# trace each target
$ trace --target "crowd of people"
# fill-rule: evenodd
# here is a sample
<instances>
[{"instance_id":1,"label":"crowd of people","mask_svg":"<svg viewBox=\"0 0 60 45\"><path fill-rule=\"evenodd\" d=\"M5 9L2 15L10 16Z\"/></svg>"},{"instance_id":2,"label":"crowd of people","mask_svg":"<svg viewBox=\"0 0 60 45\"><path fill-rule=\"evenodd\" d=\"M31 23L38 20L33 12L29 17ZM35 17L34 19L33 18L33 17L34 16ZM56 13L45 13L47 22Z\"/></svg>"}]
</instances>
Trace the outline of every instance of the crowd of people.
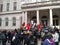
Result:
<instances>
[{"instance_id":1,"label":"crowd of people","mask_svg":"<svg viewBox=\"0 0 60 45\"><path fill-rule=\"evenodd\" d=\"M60 41L60 30L55 27L55 28L47 32L45 32L45 33L42 40L42 45L60 45L59 43Z\"/></svg>"},{"instance_id":2,"label":"crowd of people","mask_svg":"<svg viewBox=\"0 0 60 45\"><path fill-rule=\"evenodd\" d=\"M41 45L59 45L60 37L60 30L57 28L56 27L53 29L50 27L42 25L44 26L41 25L43 24L35 25L37 24L31 25L33 24L27 24L26 27L24 22L21 27L12 31L6 31L8 30L0 31L0 44L2 41L2 45L6 45L7 40L9 44L10 42L10 45L38 45L38 40L41 40Z\"/></svg>"}]
</instances>

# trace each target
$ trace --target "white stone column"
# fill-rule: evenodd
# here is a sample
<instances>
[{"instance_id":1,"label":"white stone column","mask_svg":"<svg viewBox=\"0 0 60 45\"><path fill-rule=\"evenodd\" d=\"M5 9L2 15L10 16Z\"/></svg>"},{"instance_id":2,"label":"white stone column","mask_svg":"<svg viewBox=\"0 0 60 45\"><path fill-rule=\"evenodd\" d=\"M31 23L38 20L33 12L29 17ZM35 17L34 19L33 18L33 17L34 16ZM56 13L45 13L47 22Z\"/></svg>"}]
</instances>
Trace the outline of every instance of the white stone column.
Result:
<instances>
[{"instance_id":1,"label":"white stone column","mask_svg":"<svg viewBox=\"0 0 60 45\"><path fill-rule=\"evenodd\" d=\"M37 17L37 24L39 24L39 10L36 11Z\"/></svg>"},{"instance_id":2,"label":"white stone column","mask_svg":"<svg viewBox=\"0 0 60 45\"><path fill-rule=\"evenodd\" d=\"M23 22L21 23L24 23L24 21L27 25L27 11L23 12L22 14L23 20L22 18Z\"/></svg>"},{"instance_id":3,"label":"white stone column","mask_svg":"<svg viewBox=\"0 0 60 45\"><path fill-rule=\"evenodd\" d=\"M53 18L52 9L49 9L50 17L50 25L52 28L53 24Z\"/></svg>"},{"instance_id":4,"label":"white stone column","mask_svg":"<svg viewBox=\"0 0 60 45\"><path fill-rule=\"evenodd\" d=\"M27 11L25 11L25 22L27 25Z\"/></svg>"},{"instance_id":5,"label":"white stone column","mask_svg":"<svg viewBox=\"0 0 60 45\"><path fill-rule=\"evenodd\" d=\"M24 18L25 12L22 12L22 23L26 22L25 21L25 16Z\"/></svg>"}]
</instances>

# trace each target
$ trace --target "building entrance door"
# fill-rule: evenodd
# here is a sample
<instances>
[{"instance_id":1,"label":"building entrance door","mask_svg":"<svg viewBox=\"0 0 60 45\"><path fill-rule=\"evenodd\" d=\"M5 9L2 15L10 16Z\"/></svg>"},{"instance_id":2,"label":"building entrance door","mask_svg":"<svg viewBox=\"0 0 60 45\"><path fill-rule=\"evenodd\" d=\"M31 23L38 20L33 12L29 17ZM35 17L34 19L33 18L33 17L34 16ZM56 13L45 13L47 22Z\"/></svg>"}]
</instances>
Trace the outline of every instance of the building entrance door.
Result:
<instances>
[{"instance_id":1,"label":"building entrance door","mask_svg":"<svg viewBox=\"0 0 60 45\"><path fill-rule=\"evenodd\" d=\"M48 17L46 16L42 16L41 21L45 26L48 26Z\"/></svg>"},{"instance_id":2,"label":"building entrance door","mask_svg":"<svg viewBox=\"0 0 60 45\"><path fill-rule=\"evenodd\" d=\"M47 26L48 24L47 20L41 20L44 25Z\"/></svg>"}]
</instances>

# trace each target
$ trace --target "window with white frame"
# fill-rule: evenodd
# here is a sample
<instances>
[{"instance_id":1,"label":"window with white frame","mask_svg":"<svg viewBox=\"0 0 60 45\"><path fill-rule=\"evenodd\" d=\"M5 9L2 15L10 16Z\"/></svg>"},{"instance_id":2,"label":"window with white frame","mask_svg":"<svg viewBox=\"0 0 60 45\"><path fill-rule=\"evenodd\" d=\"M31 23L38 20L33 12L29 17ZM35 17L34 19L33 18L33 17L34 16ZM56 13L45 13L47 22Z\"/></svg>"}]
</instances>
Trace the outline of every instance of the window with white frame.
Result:
<instances>
[{"instance_id":1,"label":"window with white frame","mask_svg":"<svg viewBox=\"0 0 60 45\"><path fill-rule=\"evenodd\" d=\"M0 27L2 24L2 19L0 17Z\"/></svg>"},{"instance_id":2,"label":"window with white frame","mask_svg":"<svg viewBox=\"0 0 60 45\"><path fill-rule=\"evenodd\" d=\"M6 7L7 11L9 11L9 9L10 3L7 3L7 9Z\"/></svg>"},{"instance_id":3,"label":"window with white frame","mask_svg":"<svg viewBox=\"0 0 60 45\"><path fill-rule=\"evenodd\" d=\"M8 22L9 22L8 18L5 18L5 26L8 26Z\"/></svg>"},{"instance_id":4,"label":"window with white frame","mask_svg":"<svg viewBox=\"0 0 60 45\"><path fill-rule=\"evenodd\" d=\"M4 11L3 10L3 4L0 4L0 12Z\"/></svg>"},{"instance_id":5,"label":"window with white frame","mask_svg":"<svg viewBox=\"0 0 60 45\"><path fill-rule=\"evenodd\" d=\"M17 2L14 2L13 5L13 10L17 10Z\"/></svg>"},{"instance_id":6,"label":"window with white frame","mask_svg":"<svg viewBox=\"0 0 60 45\"><path fill-rule=\"evenodd\" d=\"M14 16L12 20L13 21L12 25L15 26L16 26L16 18Z\"/></svg>"}]
</instances>

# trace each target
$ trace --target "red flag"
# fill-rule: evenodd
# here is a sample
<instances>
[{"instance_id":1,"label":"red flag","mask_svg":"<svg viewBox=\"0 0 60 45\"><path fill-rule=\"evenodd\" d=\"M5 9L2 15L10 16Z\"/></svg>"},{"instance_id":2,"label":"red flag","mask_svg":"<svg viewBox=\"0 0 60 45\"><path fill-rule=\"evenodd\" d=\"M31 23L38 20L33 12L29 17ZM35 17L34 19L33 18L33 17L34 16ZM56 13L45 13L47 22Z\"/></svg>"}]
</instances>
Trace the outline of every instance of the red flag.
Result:
<instances>
[{"instance_id":1,"label":"red flag","mask_svg":"<svg viewBox=\"0 0 60 45\"><path fill-rule=\"evenodd\" d=\"M25 26L25 22L21 25L24 26Z\"/></svg>"},{"instance_id":2,"label":"red flag","mask_svg":"<svg viewBox=\"0 0 60 45\"><path fill-rule=\"evenodd\" d=\"M43 25L41 22L39 25L38 23L38 31L40 31Z\"/></svg>"},{"instance_id":3,"label":"red flag","mask_svg":"<svg viewBox=\"0 0 60 45\"><path fill-rule=\"evenodd\" d=\"M29 30L31 29L31 24L27 24L26 29Z\"/></svg>"},{"instance_id":4,"label":"red flag","mask_svg":"<svg viewBox=\"0 0 60 45\"><path fill-rule=\"evenodd\" d=\"M24 27L26 27L27 24L25 22L21 25Z\"/></svg>"}]
</instances>

